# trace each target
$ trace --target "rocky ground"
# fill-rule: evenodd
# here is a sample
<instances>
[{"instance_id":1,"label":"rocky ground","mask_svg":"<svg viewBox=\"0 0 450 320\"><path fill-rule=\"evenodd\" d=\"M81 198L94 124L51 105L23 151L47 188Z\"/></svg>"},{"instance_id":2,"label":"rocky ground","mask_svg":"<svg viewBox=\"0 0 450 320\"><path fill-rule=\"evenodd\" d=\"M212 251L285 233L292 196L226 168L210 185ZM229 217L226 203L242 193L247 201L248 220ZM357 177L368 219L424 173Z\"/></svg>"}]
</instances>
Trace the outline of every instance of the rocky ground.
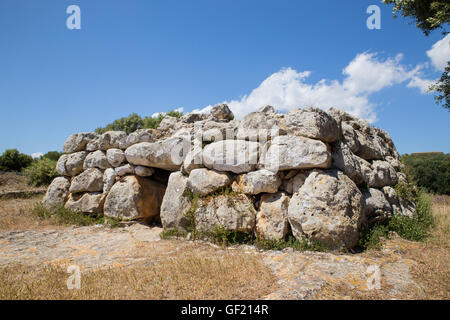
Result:
<instances>
[{"instance_id":1,"label":"rocky ground","mask_svg":"<svg viewBox=\"0 0 450 320\"><path fill-rule=\"evenodd\" d=\"M11 231L0 233L0 267L17 264L31 266L52 265L66 268L70 265L79 265L83 273L106 267L131 266L138 263L153 264L158 262L161 257L180 253L194 247L199 254L203 251L230 251L258 256L277 278L277 290L260 298L275 299L307 299L336 298L341 299L352 298L346 294L345 289L353 291L352 294L389 298L402 298L413 297L420 293L420 287L413 279L410 273L410 268L415 262L402 256L401 246L394 244L387 246L376 257L365 254L340 254L313 252L296 252L290 249L279 251L260 251L251 246L219 247L211 244L177 240L161 240L159 236L161 228L135 224L124 228L110 229L102 226L74 227L40 230ZM376 269L370 270L371 266L380 270L381 278L380 289L371 290L370 279L376 276Z\"/></svg>"}]
</instances>

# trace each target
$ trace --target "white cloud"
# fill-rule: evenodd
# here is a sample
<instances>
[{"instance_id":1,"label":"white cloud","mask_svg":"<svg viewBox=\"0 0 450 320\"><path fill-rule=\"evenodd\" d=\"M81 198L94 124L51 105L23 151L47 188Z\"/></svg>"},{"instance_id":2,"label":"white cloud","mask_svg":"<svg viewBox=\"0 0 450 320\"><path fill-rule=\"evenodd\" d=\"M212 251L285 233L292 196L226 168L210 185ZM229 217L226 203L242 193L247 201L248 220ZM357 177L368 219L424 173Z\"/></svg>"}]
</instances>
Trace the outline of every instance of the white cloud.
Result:
<instances>
[{"instance_id":1,"label":"white cloud","mask_svg":"<svg viewBox=\"0 0 450 320\"><path fill-rule=\"evenodd\" d=\"M163 112L158 112L151 115L152 118L156 118L160 116L160 115L164 115L167 113ZM179 108L172 110L178 112L183 112L184 108L183 107L179 107Z\"/></svg>"},{"instance_id":2,"label":"white cloud","mask_svg":"<svg viewBox=\"0 0 450 320\"><path fill-rule=\"evenodd\" d=\"M357 55L343 70L344 81L322 79L316 83L306 83L311 71L298 72L291 68L285 68L271 75L249 94L244 96L240 100L225 101L236 116L238 118L268 104L273 106L280 111L288 111L297 107L315 106L324 109L335 107L345 110L356 116L364 118L372 122L376 121L375 104L369 101L369 95L385 88L410 80L410 87L419 87L420 66L410 69L400 63L403 55L398 55L394 58L390 58L383 60L378 59L377 54L365 52ZM208 106L198 111L207 112L212 106Z\"/></svg>"},{"instance_id":3,"label":"white cloud","mask_svg":"<svg viewBox=\"0 0 450 320\"><path fill-rule=\"evenodd\" d=\"M418 88L421 92L423 94L427 94L430 87L435 81L421 78L418 76L414 76L408 84L407 87L412 88Z\"/></svg>"},{"instance_id":4,"label":"white cloud","mask_svg":"<svg viewBox=\"0 0 450 320\"><path fill-rule=\"evenodd\" d=\"M45 154L41 152L34 152L36 153L32 153L31 155L33 159L38 159Z\"/></svg>"},{"instance_id":5,"label":"white cloud","mask_svg":"<svg viewBox=\"0 0 450 320\"><path fill-rule=\"evenodd\" d=\"M447 63L450 59L450 34L447 34L442 40L438 41L433 45L431 49L427 51L427 54L429 58L430 58L433 65L437 70L443 71L447 65Z\"/></svg>"}]
</instances>

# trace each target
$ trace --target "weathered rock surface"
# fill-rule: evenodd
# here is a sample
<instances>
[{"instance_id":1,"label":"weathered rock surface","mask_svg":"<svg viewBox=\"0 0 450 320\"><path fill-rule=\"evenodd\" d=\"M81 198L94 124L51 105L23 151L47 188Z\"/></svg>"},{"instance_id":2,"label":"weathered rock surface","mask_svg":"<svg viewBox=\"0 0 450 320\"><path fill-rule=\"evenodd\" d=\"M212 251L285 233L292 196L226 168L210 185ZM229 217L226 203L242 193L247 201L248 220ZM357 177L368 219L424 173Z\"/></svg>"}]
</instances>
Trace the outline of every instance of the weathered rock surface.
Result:
<instances>
[{"instance_id":1,"label":"weathered rock surface","mask_svg":"<svg viewBox=\"0 0 450 320\"><path fill-rule=\"evenodd\" d=\"M272 194L262 194L260 202L260 207L256 219L256 234L264 239L275 240L280 240L285 238L289 231L288 212L288 208L290 199L288 195L282 192Z\"/></svg>"},{"instance_id":2,"label":"weathered rock surface","mask_svg":"<svg viewBox=\"0 0 450 320\"><path fill-rule=\"evenodd\" d=\"M226 104L219 104L212 108L210 113L212 118L215 120L218 120L229 121L234 119L234 115Z\"/></svg>"},{"instance_id":3,"label":"weathered rock surface","mask_svg":"<svg viewBox=\"0 0 450 320\"><path fill-rule=\"evenodd\" d=\"M83 132L85 133L79 133L71 135L65 142L63 146L63 151L67 154L85 150L88 143L94 139L98 136L94 133Z\"/></svg>"},{"instance_id":4,"label":"weathered rock surface","mask_svg":"<svg viewBox=\"0 0 450 320\"><path fill-rule=\"evenodd\" d=\"M392 207L382 191L372 188L370 188L363 193L364 209L364 214L366 218L369 225L380 222L384 222L392 216Z\"/></svg>"},{"instance_id":5,"label":"weathered rock surface","mask_svg":"<svg viewBox=\"0 0 450 320\"><path fill-rule=\"evenodd\" d=\"M66 164L68 157L68 155L64 154L58 160L56 166L56 171L57 171L59 175L63 176L67 176L69 175L66 168Z\"/></svg>"},{"instance_id":6,"label":"weathered rock surface","mask_svg":"<svg viewBox=\"0 0 450 320\"><path fill-rule=\"evenodd\" d=\"M102 193L97 192L95 193L85 193L81 195L77 194L71 194L68 199L64 207L67 209L77 212L90 214L95 213L101 213L104 199L104 197Z\"/></svg>"},{"instance_id":7,"label":"weathered rock surface","mask_svg":"<svg viewBox=\"0 0 450 320\"><path fill-rule=\"evenodd\" d=\"M159 135L157 130L153 129L139 129L129 134L126 139L121 140L120 145L119 143L119 148L124 150L133 145L142 142L155 142Z\"/></svg>"},{"instance_id":8,"label":"weathered rock surface","mask_svg":"<svg viewBox=\"0 0 450 320\"><path fill-rule=\"evenodd\" d=\"M229 174L223 172L219 172L202 168L200 169L195 169L191 171L188 179L187 184L190 190L195 194L202 196L204 196L231 184L231 179Z\"/></svg>"},{"instance_id":9,"label":"weathered rock surface","mask_svg":"<svg viewBox=\"0 0 450 320\"><path fill-rule=\"evenodd\" d=\"M283 181L283 190L290 194L296 193L303 185L306 179L309 175L311 172L311 170L307 170L303 171L300 171L296 173L293 177L289 177L289 178L285 177Z\"/></svg>"},{"instance_id":10,"label":"weathered rock surface","mask_svg":"<svg viewBox=\"0 0 450 320\"><path fill-rule=\"evenodd\" d=\"M125 154L127 161L131 164L158 168L171 171L175 171L179 170L190 147L190 141L182 137L177 137L175 138L171 138L153 143L144 142L133 145L127 149L126 148Z\"/></svg>"},{"instance_id":11,"label":"weathered rock surface","mask_svg":"<svg viewBox=\"0 0 450 320\"><path fill-rule=\"evenodd\" d=\"M301 238L306 237L308 240L317 241L333 249L340 248L352 248L357 244L359 237L359 229L364 222L362 194L353 181L341 172L334 170L324 172L313 172L306 180L303 186L299 189L298 193L294 194L290 202L288 212L290 224L295 238Z\"/></svg>"},{"instance_id":12,"label":"weathered rock surface","mask_svg":"<svg viewBox=\"0 0 450 320\"><path fill-rule=\"evenodd\" d=\"M98 150L99 151L92 152L87 155L84 161L83 168L85 170L89 168L97 168L105 170L106 169L111 167L107 159L105 152Z\"/></svg>"},{"instance_id":13,"label":"weathered rock surface","mask_svg":"<svg viewBox=\"0 0 450 320\"><path fill-rule=\"evenodd\" d=\"M209 144L203 149L203 164L208 168L220 171L225 171L232 172L237 174L252 171L256 166L258 162L258 153L259 143L250 141L236 140L223 140L225 141L220 141Z\"/></svg>"},{"instance_id":14,"label":"weathered rock surface","mask_svg":"<svg viewBox=\"0 0 450 320\"><path fill-rule=\"evenodd\" d=\"M250 199L246 196L242 194L233 196L221 195L204 200L200 200L199 208L195 212L195 222L197 230L202 231L212 231L217 227L221 227L228 230L248 232L254 229L256 217L256 212Z\"/></svg>"},{"instance_id":15,"label":"weathered rock surface","mask_svg":"<svg viewBox=\"0 0 450 320\"><path fill-rule=\"evenodd\" d=\"M43 200L43 205L49 209L60 206L63 206L69 194L70 183L70 179L66 177L56 177L52 182L48 188Z\"/></svg>"},{"instance_id":16,"label":"weathered rock surface","mask_svg":"<svg viewBox=\"0 0 450 320\"><path fill-rule=\"evenodd\" d=\"M104 215L109 217L118 218L125 220L132 220L140 218L148 219L149 218L156 218L159 216L161 204L164 196L165 186L160 183L149 179L136 176L126 176L114 185L106 198L104 206Z\"/></svg>"},{"instance_id":17,"label":"weathered rock surface","mask_svg":"<svg viewBox=\"0 0 450 320\"><path fill-rule=\"evenodd\" d=\"M89 168L77 176L72 179L71 185L69 190L71 193L90 192L99 192L103 191L103 173L100 169L94 168Z\"/></svg>"},{"instance_id":18,"label":"weathered rock surface","mask_svg":"<svg viewBox=\"0 0 450 320\"><path fill-rule=\"evenodd\" d=\"M106 194L109 192L116 181L117 174L113 168L109 168L105 170L103 177L103 193Z\"/></svg>"},{"instance_id":19,"label":"weathered rock surface","mask_svg":"<svg viewBox=\"0 0 450 320\"><path fill-rule=\"evenodd\" d=\"M92 140L86 145L86 150L90 151L94 151L99 150L105 151L112 148L119 148L121 143L127 139L127 134L122 131L108 131Z\"/></svg>"},{"instance_id":20,"label":"weathered rock surface","mask_svg":"<svg viewBox=\"0 0 450 320\"><path fill-rule=\"evenodd\" d=\"M285 117L286 129L287 134L290 135L301 136L321 140L325 142L333 142L339 140L339 128L338 124L334 118L324 111L320 109L307 107L303 109L295 109L288 112Z\"/></svg>"},{"instance_id":21,"label":"weathered rock surface","mask_svg":"<svg viewBox=\"0 0 450 320\"><path fill-rule=\"evenodd\" d=\"M155 171L153 168L146 167L142 166L136 166L134 170L135 174L142 177L149 177L153 175Z\"/></svg>"},{"instance_id":22,"label":"weathered rock surface","mask_svg":"<svg viewBox=\"0 0 450 320\"><path fill-rule=\"evenodd\" d=\"M279 136L274 138L271 145L268 150L262 163L266 169L275 172L279 170L305 169L316 168L329 168L331 165L331 155L325 143L320 141L298 136Z\"/></svg>"},{"instance_id":23,"label":"weathered rock surface","mask_svg":"<svg viewBox=\"0 0 450 320\"><path fill-rule=\"evenodd\" d=\"M107 150L106 155L107 160L111 167L118 167L123 163L126 161L125 153L121 149L113 148Z\"/></svg>"},{"instance_id":24,"label":"weathered rock surface","mask_svg":"<svg viewBox=\"0 0 450 320\"><path fill-rule=\"evenodd\" d=\"M115 173L119 176L124 176L128 174L134 174L135 172L135 168L134 166L129 164L125 164L125 165L115 168L114 167Z\"/></svg>"},{"instance_id":25,"label":"weathered rock surface","mask_svg":"<svg viewBox=\"0 0 450 320\"><path fill-rule=\"evenodd\" d=\"M234 190L243 192L243 193L255 195L261 193L276 193L281 184L281 180L278 174L271 171L264 169L259 170L240 175L236 177L236 183L232 185Z\"/></svg>"},{"instance_id":26,"label":"weathered rock surface","mask_svg":"<svg viewBox=\"0 0 450 320\"><path fill-rule=\"evenodd\" d=\"M191 203L189 199L185 194L188 178L184 176L181 172L175 172L170 174L167 187L161 206L161 221L164 229L174 229L183 230L188 226L189 222L188 218L185 216L191 207Z\"/></svg>"},{"instance_id":27,"label":"weathered rock surface","mask_svg":"<svg viewBox=\"0 0 450 320\"><path fill-rule=\"evenodd\" d=\"M89 152L82 151L80 152L73 153L68 155L65 165L66 169L68 175L73 176L77 175L83 171L83 167L84 161L88 153Z\"/></svg>"}]
</instances>

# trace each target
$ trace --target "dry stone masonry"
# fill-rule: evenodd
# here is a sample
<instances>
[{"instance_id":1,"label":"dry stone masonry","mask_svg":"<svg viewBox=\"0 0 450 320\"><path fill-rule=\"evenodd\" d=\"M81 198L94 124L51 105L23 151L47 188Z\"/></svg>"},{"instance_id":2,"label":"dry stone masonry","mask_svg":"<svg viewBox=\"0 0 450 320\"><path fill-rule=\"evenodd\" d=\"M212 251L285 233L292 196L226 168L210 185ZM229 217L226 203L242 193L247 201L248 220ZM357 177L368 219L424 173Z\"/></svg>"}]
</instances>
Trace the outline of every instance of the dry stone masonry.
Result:
<instances>
[{"instance_id":1,"label":"dry stone masonry","mask_svg":"<svg viewBox=\"0 0 450 320\"><path fill-rule=\"evenodd\" d=\"M415 213L414 205L398 196L393 186L404 179L398 153L388 133L372 126L367 122L334 108L325 111L311 107L292 110L285 114L276 113L273 107L267 106L247 115L241 120L236 120L226 104L214 106L209 114L186 114L179 119L166 116L157 129L141 129L128 135L124 132L112 131L100 135L93 133L80 133L69 136L63 147L64 153L57 163L57 171L61 176L55 179L49 187L43 202L50 209L62 205L81 214L98 213L126 221L133 220L158 221L167 229L189 230L193 226L200 231L210 231L217 227L238 231L252 232L259 237L278 241L291 233L295 238L319 242L333 249L352 248L358 243L360 229L374 223L386 221L396 214L412 217Z\"/></svg>"}]
</instances>

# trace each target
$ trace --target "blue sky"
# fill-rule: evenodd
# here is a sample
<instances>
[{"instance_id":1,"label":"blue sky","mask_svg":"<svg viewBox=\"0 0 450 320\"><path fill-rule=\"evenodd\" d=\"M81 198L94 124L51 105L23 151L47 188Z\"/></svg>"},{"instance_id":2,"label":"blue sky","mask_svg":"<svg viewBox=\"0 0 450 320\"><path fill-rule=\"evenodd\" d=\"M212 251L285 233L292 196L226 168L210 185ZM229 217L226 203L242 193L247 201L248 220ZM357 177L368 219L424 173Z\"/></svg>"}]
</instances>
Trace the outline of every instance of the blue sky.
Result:
<instances>
[{"instance_id":1,"label":"blue sky","mask_svg":"<svg viewBox=\"0 0 450 320\"><path fill-rule=\"evenodd\" d=\"M193 1L107 0L1 0L0 5L0 152L13 147L29 154L62 149L63 142L72 133L91 130L134 112L144 116L181 107L186 112L227 101L238 116L270 103L282 111L313 104L324 108L333 105L370 119L373 124L390 132L400 153L424 151L450 151L450 113L434 103L433 95L421 93L420 87L441 75L437 64L448 58L448 47L441 46L427 54L443 36L437 31L427 37L402 18L392 19L391 8L376 0L317 0L313 1L259 0L199 0ZM81 30L69 30L66 26L66 8L73 3L81 7ZM381 30L368 30L366 8L373 3L381 7Z\"/></svg>"}]
</instances>

